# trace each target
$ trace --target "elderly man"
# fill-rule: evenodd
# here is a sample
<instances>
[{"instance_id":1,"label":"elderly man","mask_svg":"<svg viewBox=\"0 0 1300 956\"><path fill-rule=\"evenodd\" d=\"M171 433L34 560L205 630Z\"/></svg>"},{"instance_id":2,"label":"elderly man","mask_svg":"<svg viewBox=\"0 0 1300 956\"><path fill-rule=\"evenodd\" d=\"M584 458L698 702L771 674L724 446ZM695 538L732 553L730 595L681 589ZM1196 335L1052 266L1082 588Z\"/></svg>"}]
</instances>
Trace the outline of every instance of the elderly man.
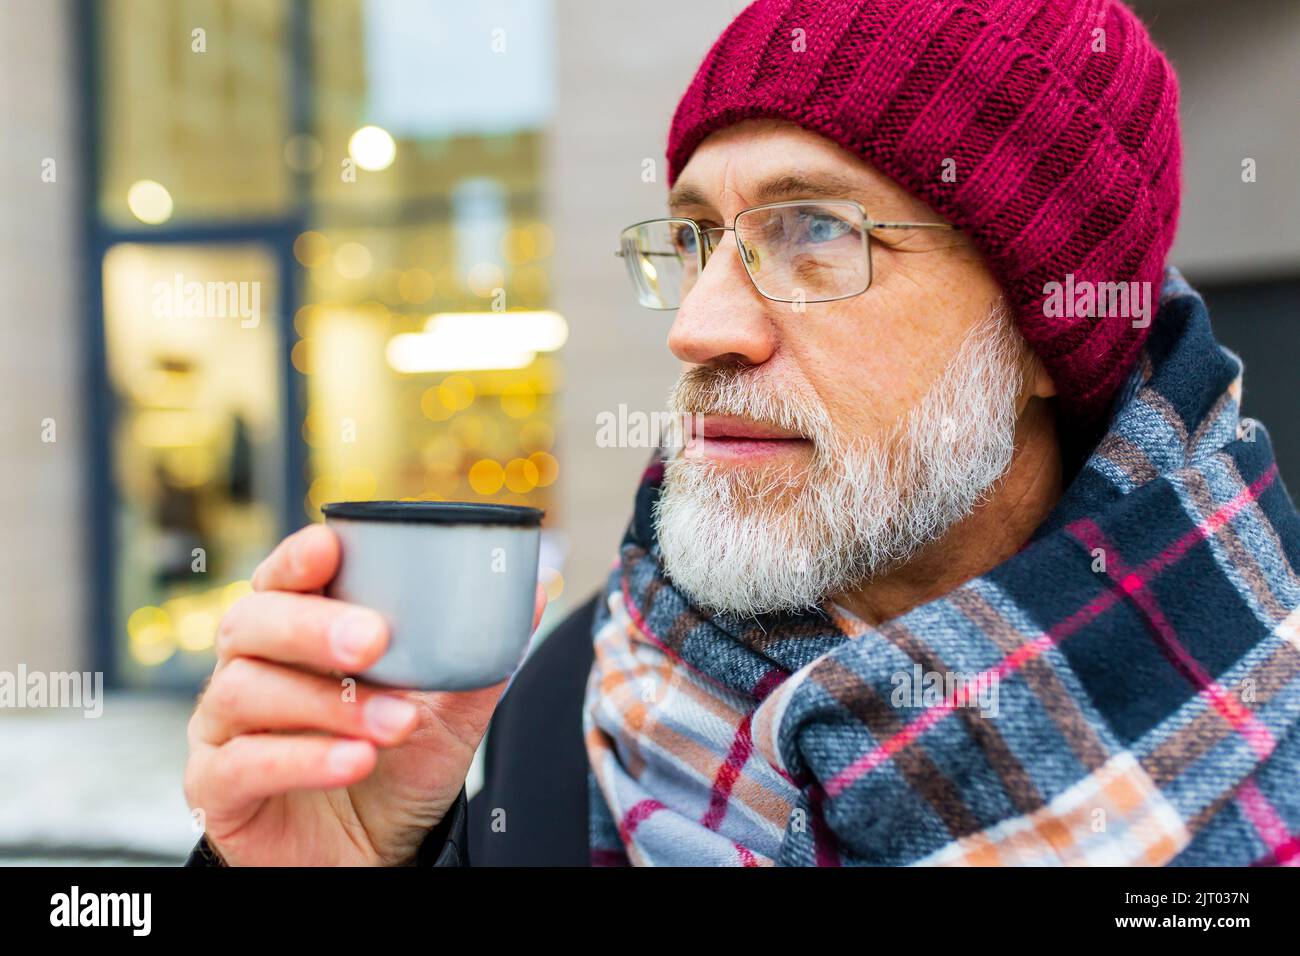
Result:
<instances>
[{"instance_id":1,"label":"elderly man","mask_svg":"<svg viewBox=\"0 0 1300 956\"><path fill-rule=\"evenodd\" d=\"M256 572L254 590L222 622L217 670L193 718L186 792L207 823L192 863L439 864L518 862L717 865L960 864L1241 864L1288 862L1300 847L1300 578L1300 521L1279 477L1264 430L1238 418L1241 363L1215 343L1201 299L1165 263L1180 205L1175 75L1134 16L1115 0L757 0L717 40L677 109L668 141L669 215L624 229L619 248L641 305L673 312L667 345L686 364L670 404L693 423L687 442L647 469L608 589L542 643L497 709L501 688L455 695L364 691L360 705L341 703L331 671L360 671L381 656L387 638L379 615L312 594L334 575L339 546L321 526L290 536ZM485 789L467 806L462 781L493 710Z\"/></svg>"}]
</instances>

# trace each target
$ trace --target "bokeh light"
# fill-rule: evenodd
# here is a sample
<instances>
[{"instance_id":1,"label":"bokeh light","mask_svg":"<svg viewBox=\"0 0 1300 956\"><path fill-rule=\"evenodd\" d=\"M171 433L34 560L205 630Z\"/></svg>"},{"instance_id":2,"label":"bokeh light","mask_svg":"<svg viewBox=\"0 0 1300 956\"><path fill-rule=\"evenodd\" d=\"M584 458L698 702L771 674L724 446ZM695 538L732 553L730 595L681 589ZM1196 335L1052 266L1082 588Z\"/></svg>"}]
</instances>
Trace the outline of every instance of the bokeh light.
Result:
<instances>
[{"instance_id":1,"label":"bokeh light","mask_svg":"<svg viewBox=\"0 0 1300 956\"><path fill-rule=\"evenodd\" d=\"M128 645L131 656L138 662L146 666L156 666L171 657L177 650L170 615L160 607L144 606L133 612L127 620Z\"/></svg>"},{"instance_id":2,"label":"bokeh light","mask_svg":"<svg viewBox=\"0 0 1300 956\"><path fill-rule=\"evenodd\" d=\"M126 199L129 210L141 222L152 225L163 223L171 218L174 208L173 200L168 190L161 184L153 180L138 180L129 187Z\"/></svg>"},{"instance_id":3,"label":"bokeh light","mask_svg":"<svg viewBox=\"0 0 1300 956\"><path fill-rule=\"evenodd\" d=\"M545 452L534 452L528 456L528 461L532 463L536 470L538 475L536 482L537 487L546 487L552 484L558 478L559 470L558 460L553 456Z\"/></svg>"},{"instance_id":4,"label":"bokeh light","mask_svg":"<svg viewBox=\"0 0 1300 956\"><path fill-rule=\"evenodd\" d=\"M440 398L439 392L443 386L431 386L422 393L420 403L422 413L429 419L436 422L442 422L451 418L454 413Z\"/></svg>"},{"instance_id":5,"label":"bokeh light","mask_svg":"<svg viewBox=\"0 0 1300 956\"><path fill-rule=\"evenodd\" d=\"M333 256L334 265L339 274L345 278L355 280L363 278L370 273L373 261L370 251L362 244L355 242L348 242L340 246Z\"/></svg>"},{"instance_id":6,"label":"bokeh light","mask_svg":"<svg viewBox=\"0 0 1300 956\"><path fill-rule=\"evenodd\" d=\"M328 262L331 251L331 245L327 237L318 231L309 230L300 234L294 241L293 248L294 255L298 262L307 268L317 268Z\"/></svg>"},{"instance_id":7,"label":"bokeh light","mask_svg":"<svg viewBox=\"0 0 1300 956\"><path fill-rule=\"evenodd\" d=\"M500 404L503 411L512 418L526 418L535 412L537 404L536 392L531 383L525 381L508 384L500 396Z\"/></svg>"},{"instance_id":8,"label":"bokeh light","mask_svg":"<svg viewBox=\"0 0 1300 956\"><path fill-rule=\"evenodd\" d=\"M348 148L349 155L354 159L359 167L368 171L380 171L387 168L393 163L396 153L396 144L392 136L383 128L372 125L367 125L355 131L349 141Z\"/></svg>"},{"instance_id":9,"label":"bokeh light","mask_svg":"<svg viewBox=\"0 0 1300 956\"><path fill-rule=\"evenodd\" d=\"M505 479L505 472L497 461L490 459L483 459L474 463L470 470L468 478L471 488L479 495L487 496L496 494L501 488Z\"/></svg>"},{"instance_id":10,"label":"bokeh light","mask_svg":"<svg viewBox=\"0 0 1300 956\"><path fill-rule=\"evenodd\" d=\"M464 376L454 375L444 379L437 389L438 398L445 407L454 412L464 410L472 404L475 398L475 390L471 381Z\"/></svg>"},{"instance_id":11,"label":"bokeh light","mask_svg":"<svg viewBox=\"0 0 1300 956\"><path fill-rule=\"evenodd\" d=\"M525 494L533 490L537 486L539 475L538 469L533 462L527 459L515 458L508 462L504 472L504 483L508 490L516 494Z\"/></svg>"}]
</instances>

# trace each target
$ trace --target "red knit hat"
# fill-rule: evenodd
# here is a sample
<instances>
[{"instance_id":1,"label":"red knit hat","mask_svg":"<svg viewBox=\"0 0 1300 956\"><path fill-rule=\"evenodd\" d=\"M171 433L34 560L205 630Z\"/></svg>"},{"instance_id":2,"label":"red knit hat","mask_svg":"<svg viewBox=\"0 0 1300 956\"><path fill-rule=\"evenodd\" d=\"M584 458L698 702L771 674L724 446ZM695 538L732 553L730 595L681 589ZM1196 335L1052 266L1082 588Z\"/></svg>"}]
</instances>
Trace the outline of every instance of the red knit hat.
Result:
<instances>
[{"instance_id":1,"label":"red knit hat","mask_svg":"<svg viewBox=\"0 0 1300 956\"><path fill-rule=\"evenodd\" d=\"M759 0L742 11L711 49L675 112L666 153L670 186L700 142L713 131L746 118L781 117L827 137L894 179L971 237L984 254L1016 312L1021 332L1054 378L1064 413L1085 422L1098 420L1132 365L1149 329L1130 316L1088 315L1066 304L1064 317L1047 305L1048 282L1083 290L1082 283L1148 282L1152 310L1158 298L1164 261L1174 236L1181 192L1176 76L1132 11L1114 0Z\"/></svg>"}]
</instances>

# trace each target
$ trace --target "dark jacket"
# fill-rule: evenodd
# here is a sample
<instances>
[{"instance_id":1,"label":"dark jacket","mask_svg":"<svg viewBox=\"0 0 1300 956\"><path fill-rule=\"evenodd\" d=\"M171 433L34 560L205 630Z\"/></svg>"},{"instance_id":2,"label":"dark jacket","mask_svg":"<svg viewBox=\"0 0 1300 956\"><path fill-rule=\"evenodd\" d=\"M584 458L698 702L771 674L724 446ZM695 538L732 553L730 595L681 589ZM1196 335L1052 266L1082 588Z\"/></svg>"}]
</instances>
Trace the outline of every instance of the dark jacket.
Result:
<instances>
[{"instance_id":1,"label":"dark jacket","mask_svg":"<svg viewBox=\"0 0 1300 956\"><path fill-rule=\"evenodd\" d=\"M597 598L593 597L559 624L523 665L492 717L484 756L485 782L481 791L468 801L463 788L449 814L427 836L417 854L417 866L488 866L515 865L589 866L587 762L582 733L582 704L586 681L593 662L591 626ZM189 855L186 866L220 865L204 837Z\"/></svg>"}]
</instances>

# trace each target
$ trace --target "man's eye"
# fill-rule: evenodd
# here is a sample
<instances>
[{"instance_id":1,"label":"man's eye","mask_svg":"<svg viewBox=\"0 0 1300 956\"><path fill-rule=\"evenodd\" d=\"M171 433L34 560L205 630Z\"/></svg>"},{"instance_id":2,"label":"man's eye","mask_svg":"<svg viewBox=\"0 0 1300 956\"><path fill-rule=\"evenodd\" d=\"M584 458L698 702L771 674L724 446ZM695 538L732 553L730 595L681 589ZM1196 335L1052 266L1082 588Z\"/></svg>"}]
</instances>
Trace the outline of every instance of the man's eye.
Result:
<instances>
[{"instance_id":1,"label":"man's eye","mask_svg":"<svg viewBox=\"0 0 1300 956\"><path fill-rule=\"evenodd\" d=\"M675 238L675 245L679 252L693 254L696 250L696 240L694 231L688 227L684 226L677 230Z\"/></svg>"},{"instance_id":2,"label":"man's eye","mask_svg":"<svg viewBox=\"0 0 1300 956\"><path fill-rule=\"evenodd\" d=\"M815 243L825 243L842 237L854 230L852 224L836 216L824 214L811 214L804 217L804 235L806 240Z\"/></svg>"}]
</instances>

